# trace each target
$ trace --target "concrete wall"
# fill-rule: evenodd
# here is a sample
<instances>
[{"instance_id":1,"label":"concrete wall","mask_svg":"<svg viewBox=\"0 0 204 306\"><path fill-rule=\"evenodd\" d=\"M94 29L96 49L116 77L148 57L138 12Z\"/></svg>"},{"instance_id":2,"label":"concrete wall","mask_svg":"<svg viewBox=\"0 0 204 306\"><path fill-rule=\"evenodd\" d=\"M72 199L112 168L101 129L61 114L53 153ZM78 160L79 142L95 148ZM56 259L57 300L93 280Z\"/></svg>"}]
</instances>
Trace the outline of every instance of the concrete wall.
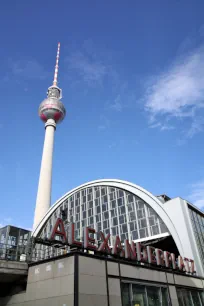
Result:
<instances>
[{"instance_id":1,"label":"concrete wall","mask_svg":"<svg viewBox=\"0 0 204 306\"><path fill-rule=\"evenodd\" d=\"M83 257L79 256L79 288L78 286L79 293L79 306L92 305L103 306L107 306L107 295L106 276L105 261L91 258Z\"/></svg>"},{"instance_id":2,"label":"concrete wall","mask_svg":"<svg viewBox=\"0 0 204 306\"><path fill-rule=\"evenodd\" d=\"M27 287L26 292L2 299L2 302L0 299L0 305L31 306L66 306L73 305L74 295L74 257L68 257L70 258L65 258L30 267L29 270Z\"/></svg>"},{"instance_id":3,"label":"concrete wall","mask_svg":"<svg viewBox=\"0 0 204 306\"><path fill-rule=\"evenodd\" d=\"M63 258L36 265L29 268L28 280L26 292L8 297L0 301L1 306L11 305L16 306L122 306L121 295L121 280L125 279L131 282L135 281L143 283L149 282L168 286L172 304L172 306L178 306L176 286L190 287L200 289L204 289L204 281L201 279L175 274L168 272L122 263L120 264L115 261L109 261L90 256L85 256L77 254L72 256Z\"/></svg>"}]
</instances>

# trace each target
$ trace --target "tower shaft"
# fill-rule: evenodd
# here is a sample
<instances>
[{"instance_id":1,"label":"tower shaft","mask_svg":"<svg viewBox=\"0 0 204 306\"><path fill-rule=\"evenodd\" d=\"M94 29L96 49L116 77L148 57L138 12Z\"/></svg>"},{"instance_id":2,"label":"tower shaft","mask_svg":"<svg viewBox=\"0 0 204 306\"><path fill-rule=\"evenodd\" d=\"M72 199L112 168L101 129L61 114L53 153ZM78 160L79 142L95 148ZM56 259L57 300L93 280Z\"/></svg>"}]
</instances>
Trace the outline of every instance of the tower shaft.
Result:
<instances>
[{"instance_id":1,"label":"tower shaft","mask_svg":"<svg viewBox=\"0 0 204 306\"><path fill-rule=\"evenodd\" d=\"M37 227L50 208L51 202L52 173L53 148L54 144L54 134L57 124L61 122L64 118L66 113L65 107L61 101L62 94L62 90L57 86L58 80L59 55L60 49L60 42L58 44L55 69L54 76L53 85L48 88L47 98L42 101L39 108L39 115L43 122L45 122L45 135L43 153L42 158L38 189L36 203L33 228L34 229Z\"/></svg>"},{"instance_id":2,"label":"tower shaft","mask_svg":"<svg viewBox=\"0 0 204 306\"><path fill-rule=\"evenodd\" d=\"M45 125L45 135L43 153L42 157L40 174L39 181L37 196L35 212L33 229L34 227L34 230L43 218L49 209L51 204L51 198L52 176L52 164L53 156L54 138L54 134L56 126L56 122L52 119L48 119Z\"/></svg>"}]
</instances>

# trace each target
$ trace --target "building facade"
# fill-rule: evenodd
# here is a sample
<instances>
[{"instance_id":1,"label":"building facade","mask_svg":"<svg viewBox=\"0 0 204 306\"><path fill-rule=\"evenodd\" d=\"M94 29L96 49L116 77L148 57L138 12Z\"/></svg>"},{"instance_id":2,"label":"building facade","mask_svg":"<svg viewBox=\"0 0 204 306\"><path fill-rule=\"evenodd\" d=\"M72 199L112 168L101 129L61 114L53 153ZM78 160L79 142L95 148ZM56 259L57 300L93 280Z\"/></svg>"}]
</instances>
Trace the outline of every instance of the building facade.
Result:
<instances>
[{"instance_id":1,"label":"building facade","mask_svg":"<svg viewBox=\"0 0 204 306\"><path fill-rule=\"evenodd\" d=\"M13 226L8 225L4 227L0 228L0 259L4 260L17 261L23 260L23 254L25 257L25 255L28 251L29 243L31 235L31 231Z\"/></svg>"},{"instance_id":2,"label":"building facade","mask_svg":"<svg viewBox=\"0 0 204 306\"><path fill-rule=\"evenodd\" d=\"M186 201L180 198L170 199L162 201L160 197L156 197L144 189L134 184L125 181L115 180L98 180L80 186L70 191L57 201L49 210L33 233L33 236L43 239L50 237L57 218L63 218L66 227L71 223L75 222L75 238L82 242L83 238L84 228L88 226L96 229L97 234L96 241L100 231L111 235L110 242L113 246L114 237L119 236L122 242L126 239L136 242L141 242L147 245L154 245L155 247L167 250L183 257L194 259L197 275L204 276L203 250L204 244L203 236L204 232L204 216L202 212Z\"/></svg>"},{"instance_id":3,"label":"building facade","mask_svg":"<svg viewBox=\"0 0 204 306\"><path fill-rule=\"evenodd\" d=\"M194 277L171 272L164 269L152 267L146 267L122 260L92 255L85 253L76 251L69 254L53 259L49 259L45 261L32 264L29 268L27 288L25 292L0 299L0 305L29 306L114 306L204 306L204 280L198 277Z\"/></svg>"}]
</instances>

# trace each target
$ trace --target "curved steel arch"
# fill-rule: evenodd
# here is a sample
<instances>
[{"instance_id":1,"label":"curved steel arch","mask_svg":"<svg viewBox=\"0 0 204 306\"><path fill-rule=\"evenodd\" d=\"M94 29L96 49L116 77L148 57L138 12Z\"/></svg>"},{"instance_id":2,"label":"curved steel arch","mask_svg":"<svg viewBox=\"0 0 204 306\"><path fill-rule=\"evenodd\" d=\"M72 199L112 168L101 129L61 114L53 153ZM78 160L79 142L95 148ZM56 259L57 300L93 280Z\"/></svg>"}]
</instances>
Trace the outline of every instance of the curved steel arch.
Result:
<instances>
[{"instance_id":1,"label":"curved steel arch","mask_svg":"<svg viewBox=\"0 0 204 306\"><path fill-rule=\"evenodd\" d=\"M33 230L32 236L36 237L41 231L43 227L47 222L49 218L53 213L61 204L64 200L76 192L77 192L84 188L96 186L104 186L115 187L130 192L135 195L139 197L147 203L156 212L166 225L169 231L172 236L180 254L182 257L184 254L182 244L177 231L172 221L168 215L164 208L164 204L161 203L156 197L146 190L141 187L130 182L116 179L102 179L100 180L95 180L81 185L73 189L67 193L58 200L56 201L54 205L50 207L50 208L44 217L34 231Z\"/></svg>"}]
</instances>

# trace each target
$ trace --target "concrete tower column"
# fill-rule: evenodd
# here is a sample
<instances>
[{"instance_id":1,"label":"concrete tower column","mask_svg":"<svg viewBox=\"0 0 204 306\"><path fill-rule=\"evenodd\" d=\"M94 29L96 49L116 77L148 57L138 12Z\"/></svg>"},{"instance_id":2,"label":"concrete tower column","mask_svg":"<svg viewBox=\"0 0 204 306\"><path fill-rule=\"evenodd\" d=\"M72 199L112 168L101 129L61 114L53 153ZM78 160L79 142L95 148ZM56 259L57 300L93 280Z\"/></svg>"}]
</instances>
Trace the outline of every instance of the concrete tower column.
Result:
<instances>
[{"instance_id":1,"label":"concrete tower column","mask_svg":"<svg viewBox=\"0 0 204 306\"><path fill-rule=\"evenodd\" d=\"M53 157L54 137L54 133L56 128L56 124L54 120L52 119L48 119L48 120L45 124L45 135L43 151L39 181L37 196L35 212L33 228L36 228L37 226L44 216L49 209L51 204L51 198L52 176L52 163Z\"/></svg>"}]
</instances>

